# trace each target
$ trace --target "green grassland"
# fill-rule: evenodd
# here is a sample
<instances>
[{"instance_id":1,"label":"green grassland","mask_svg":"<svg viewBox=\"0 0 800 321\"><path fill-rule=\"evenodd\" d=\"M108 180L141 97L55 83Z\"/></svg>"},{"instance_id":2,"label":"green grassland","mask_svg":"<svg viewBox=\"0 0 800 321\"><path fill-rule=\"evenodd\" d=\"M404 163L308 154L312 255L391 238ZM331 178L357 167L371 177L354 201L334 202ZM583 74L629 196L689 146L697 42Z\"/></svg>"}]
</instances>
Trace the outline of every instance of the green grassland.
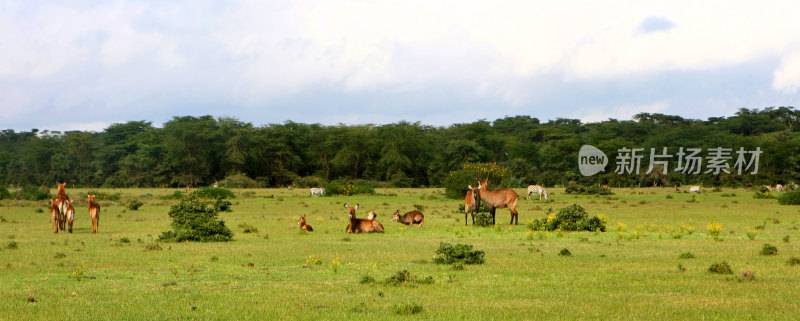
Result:
<instances>
[{"instance_id":1,"label":"green grassland","mask_svg":"<svg viewBox=\"0 0 800 321\"><path fill-rule=\"evenodd\" d=\"M692 195L659 188L616 189L611 196L565 195L561 189L551 189L551 202L519 199L520 225L510 226L508 209L498 209L496 227L464 226L463 200L446 199L442 189L378 189L376 195L310 197L306 189L260 189L234 190L233 211L219 214L235 235L231 243L157 243L159 234L170 229L169 207L178 201L161 198L173 194L176 189L92 189L121 194L119 201L101 200L100 234L92 235L84 188L66 190L76 201L75 233L52 233L47 202L0 200L0 319L5 320L330 320L334 319L529 320L536 319L663 320L686 319L719 320L795 320L800 313L797 297L800 266L786 263L793 257L800 257L800 206L780 206L775 199L754 199L752 192L729 189ZM529 232L525 225L534 218L543 219L548 208L559 209L575 202L592 214L608 216L607 232ZM469 244L486 253L485 264L464 266L463 270L431 262L440 242ZM347 214L342 203L360 203L358 214L362 219L373 209L385 228L386 234L346 234ZM395 209L405 213L416 206L427 216L423 227L407 227L389 220ZM405 269L420 279L432 277L433 283L386 284L388 278ZM724 261L730 264L733 274L708 273L709 266ZM719 241L709 236L705 230L712 221L723 226ZM300 231L296 220L305 213L315 232ZM777 255L760 255L765 242L778 247ZM145 204L135 212L124 205L133 198ZM411 315L401 313L408 306L422 309ZM573 255L558 255L566 247ZM678 258L687 251L695 258ZM752 271L753 280L742 275ZM258 229L246 234L249 225Z\"/></svg>"}]
</instances>

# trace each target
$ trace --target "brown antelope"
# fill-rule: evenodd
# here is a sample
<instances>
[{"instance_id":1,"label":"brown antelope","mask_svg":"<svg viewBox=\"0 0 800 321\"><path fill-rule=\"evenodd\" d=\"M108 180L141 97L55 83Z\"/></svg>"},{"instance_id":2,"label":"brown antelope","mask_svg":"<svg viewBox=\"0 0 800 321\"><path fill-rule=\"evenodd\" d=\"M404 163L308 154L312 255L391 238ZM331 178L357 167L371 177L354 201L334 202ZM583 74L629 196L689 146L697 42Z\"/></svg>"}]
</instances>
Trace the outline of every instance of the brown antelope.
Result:
<instances>
[{"instance_id":1,"label":"brown antelope","mask_svg":"<svg viewBox=\"0 0 800 321\"><path fill-rule=\"evenodd\" d=\"M496 190L488 190L487 188L488 178L482 182L478 181L479 183L478 192L482 201L487 205L492 216L493 226L495 223L495 214L496 208L503 208L508 207L511 214L511 224L518 224L518 212L515 207L518 199L518 195L512 188L504 188Z\"/></svg>"},{"instance_id":2,"label":"brown antelope","mask_svg":"<svg viewBox=\"0 0 800 321\"><path fill-rule=\"evenodd\" d=\"M399 210L396 210L391 219L392 221L396 221L403 224L411 226L416 222L418 227L421 226L425 219L423 213L416 210L408 212L402 215L399 214Z\"/></svg>"},{"instance_id":3,"label":"brown antelope","mask_svg":"<svg viewBox=\"0 0 800 321\"><path fill-rule=\"evenodd\" d=\"M313 228L309 225L306 224L306 215L304 214L305 215L301 216L298 222L298 225L299 223L301 229L306 231L311 232L313 231Z\"/></svg>"},{"instance_id":4,"label":"brown antelope","mask_svg":"<svg viewBox=\"0 0 800 321\"><path fill-rule=\"evenodd\" d=\"M472 213L472 217L473 225L475 224L475 220L474 216L479 212L480 208L480 201L481 201L479 193L470 185L468 186L469 190L465 197L465 225L468 225L467 217L471 211Z\"/></svg>"},{"instance_id":5,"label":"brown antelope","mask_svg":"<svg viewBox=\"0 0 800 321\"><path fill-rule=\"evenodd\" d=\"M96 203L94 199L97 196L94 194L88 194L89 202L88 201L89 207L89 211L92 223L92 233L98 233L99 217L100 213L100 207L98 203Z\"/></svg>"},{"instance_id":6,"label":"brown antelope","mask_svg":"<svg viewBox=\"0 0 800 321\"><path fill-rule=\"evenodd\" d=\"M380 233L384 233L384 229L381 223L376 220L362 219L357 219L355 216L355 212L359 206L357 203L355 207L351 207L346 204L345 203L344 207L349 209L349 223L346 229L346 233L373 233L377 232ZM375 215L374 212L371 212L371 215L374 219Z\"/></svg>"},{"instance_id":7,"label":"brown antelope","mask_svg":"<svg viewBox=\"0 0 800 321\"><path fill-rule=\"evenodd\" d=\"M73 227L74 217L74 213L75 211L72 205L72 201L73 200L69 199L65 202L69 205L68 206L66 213L66 219L68 223L68 229L69 233L72 233Z\"/></svg>"},{"instance_id":8,"label":"brown antelope","mask_svg":"<svg viewBox=\"0 0 800 321\"><path fill-rule=\"evenodd\" d=\"M66 181L62 183L57 182L58 187L57 196L56 200L59 212L59 230L66 230L66 218L68 207L67 201L69 198L65 191L65 187L68 183Z\"/></svg>"},{"instance_id":9,"label":"brown antelope","mask_svg":"<svg viewBox=\"0 0 800 321\"><path fill-rule=\"evenodd\" d=\"M679 193L681 192L677 185L673 185L674 187L674 191Z\"/></svg>"},{"instance_id":10,"label":"brown antelope","mask_svg":"<svg viewBox=\"0 0 800 321\"><path fill-rule=\"evenodd\" d=\"M53 225L53 231L54 233L58 233L60 221L60 215L58 206L57 199L53 198L50 198L51 202L50 213Z\"/></svg>"},{"instance_id":11,"label":"brown antelope","mask_svg":"<svg viewBox=\"0 0 800 321\"><path fill-rule=\"evenodd\" d=\"M539 199L540 201L543 195L546 201L547 199L548 201L548 194L546 190L541 186L537 185L529 185L527 191L527 196L529 200L531 194L535 194L539 195Z\"/></svg>"},{"instance_id":12,"label":"brown antelope","mask_svg":"<svg viewBox=\"0 0 800 321\"><path fill-rule=\"evenodd\" d=\"M784 191L784 186L781 184L776 184L775 190L776 192L780 192Z\"/></svg>"}]
</instances>

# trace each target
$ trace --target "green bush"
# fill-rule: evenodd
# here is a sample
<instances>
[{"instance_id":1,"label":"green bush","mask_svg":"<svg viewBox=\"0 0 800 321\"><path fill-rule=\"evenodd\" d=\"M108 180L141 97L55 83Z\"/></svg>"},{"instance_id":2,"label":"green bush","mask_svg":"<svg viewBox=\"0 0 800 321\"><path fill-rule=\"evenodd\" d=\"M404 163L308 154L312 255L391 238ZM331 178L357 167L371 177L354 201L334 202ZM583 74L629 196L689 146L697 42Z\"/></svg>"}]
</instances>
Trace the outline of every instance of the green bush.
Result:
<instances>
[{"instance_id":1,"label":"green bush","mask_svg":"<svg viewBox=\"0 0 800 321\"><path fill-rule=\"evenodd\" d=\"M779 204L782 205L800 205L800 189L796 190L790 191L783 193L778 199Z\"/></svg>"},{"instance_id":2,"label":"green bush","mask_svg":"<svg viewBox=\"0 0 800 321\"><path fill-rule=\"evenodd\" d=\"M614 193L608 188L604 188L599 185L593 185L586 187L574 181L570 181L567 186L565 190L565 194L578 194L601 195L613 195Z\"/></svg>"},{"instance_id":3,"label":"green bush","mask_svg":"<svg viewBox=\"0 0 800 321\"><path fill-rule=\"evenodd\" d=\"M221 198L217 198L214 203L214 208L219 212L226 212L231 211L231 207L232 203L231 202Z\"/></svg>"},{"instance_id":4,"label":"green bush","mask_svg":"<svg viewBox=\"0 0 800 321\"><path fill-rule=\"evenodd\" d=\"M775 199L776 197L767 190L763 191L758 191L754 192L754 194L753 198L756 199Z\"/></svg>"},{"instance_id":5,"label":"green bush","mask_svg":"<svg viewBox=\"0 0 800 321\"><path fill-rule=\"evenodd\" d=\"M483 212L479 212L475 213L475 225L481 226L482 227L486 227L493 226L492 218L490 213L488 213L488 208L487 211Z\"/></svg>"},{"instance_id":6,"label":"green bush","mask_svg":"<svg viewBox=\"0 0 800 321\"><path fill-rule=\"evenodd\" d=\"M143 204L140 200L136 199L132 199L134 200L130 200L126 206L129 209L135 211L139 209Z\"/></svg>"},{"instance_id":7,"label":"green bush","mask_svg":"<svg viewBox=\"0 0 800 321\"><path fill-rule=\"evenodd\" d=\"M235 198L235 194L231 191L227 189L223 188L206 187L202 187L193 192L192 194L200 198L211 199L216 199Z\"/></svg>"},{"instance_id":8,"label":"green bush","mask_svg":"<svg viewBox=\"0 0 800 321\"><path fill-rule=\"evenodd\" d=\"M0 200L4 199L8 199L12 198L12 195L5 186L0 185Z\"/></svg>"},{"instance_id":9,"label":"green bush","mask_svg":"<svg viewBox=\"0 0 800 321\"><path fill-rule=\"evenodd\" d=\"M533 230L546 231L562 230L567 231L580 231L580 230L605 232L606 228L601 219L596 216L590 218L584 208L577 204L573 204L559 210L557 214L553 215L548 210L548 217L543 220L535 219L528 224L528 228Z\"/></svg>"},{"instance_id":10,"label":"green bush","mask_svg":"<svg viewBox=\"0 0 800 321\"><path fill-rule=\"evenodd\" d=\"M485 253L481 250L472 250L472 245L462 244L457 244L453 245L449 243L442 242L436 252L433 261L438 264L452 264L456 263L469 264L483 264L485 261Z\"/></svg>"},{"instance_id":11,"label":"green bush","mask_svg":"<svg viewBox=\"0 0 800 321\"><path fill-rule=\"evenodd\" d=\"M36 201L48 199L51 197L48 192L35 185L27 185L23 187L20 193L21 199Z\"/></svg>"},{"instance_id":12,"label":"green bush","mask_svg":"<svg viewBox=\"0 0 800 321\"><path fill-rule=\"evenodd\" d=\"M391 187L404 188L408 187L412 187L413 183L413 179L408 177L407 176L404 172L400 171L399 171L389 177L389 184Z\"/></svg>"},{"instance_id":13,"label":"green bush","mask_svg":"<svg viewBox=\"0 0 800 321\"><path fill-rule=\"evenodd\" d=\"M334 180L325 186L325 194L330 196L335 195L342 195L347 196L361 194L375 194L375 188L364 184L359 184L359 182L350 182L342 180Z\"/></svg>"},{"instance_id":14,"label":"green bush","mask_svg":"<svg viewBox=\"0 0 800 321\"><path fill-rule=\"evenodd\" d=\"M712 273L723 274L732 274L732 271L730 265L725 261L724 261L720 263L715 263L710 266L708 270L708 271Z\"/></svg>"},{"instance_id":15,"label":"green bush","mask_svg":"<svg viewBox=\"0 0 800 321\"><path fill-rule=\"evenodd\" d=\"M327 183L325 180L319 177L315 176L309 176L301 177L297 176L293 178L293 184L299 187L307 188L314 187L323 186Z\"/></svg>"},{"instance_id":16,"label":"green bush","mask_svg":"<svg viewBox=\"0 0 800 321\"><path fill-rule=\"evenodd\" d=\"M225 225L224 221L217 220L218 210L210 206L193 195L185 198L170 208L169 215L173 220L171 224L173 230L163 232L159 238L162 241L175 241L179 242L186 241L230 241L232 238L232 232Z\"/></svg>"},{"instance_id":17,"label":"green bush","mask_svg":"<svg viewBox=\"0 0 800 321\"><path fill-rule=\"evenodd\" d=\"M422 306L415 303L400 303L393 305L392 310L395 314L402 315L409 315L418 313L422 312L423 308Z\"/></svg>"},{"instance_id":18,"label":"green bush","mask_svg":"<svg viewBox=\"0 0 800 321\"><path fill-rule=\"evenodd\" d=\"M432 276L425 277L420 279L413 275L407 270L402 270L404 271L399 271L394 275L386 279L385 282L388 285L392 285L396 286L415 283L422 284L430 284L434 283Z\"/></svg>"},{"instance_id":19,"label":"green bush","mask_svg":"<svg viewBox=\"0 0 800 321\"><path fill-rule=\"evenodd\" d=\"M764 244L760 253L762 255L777 255L778 251L777 247L774 246L770 244Z\"/></svg>"},{"instance_id":20,"label":"green bush","mask_svg":"<svg viewBox=\"0 0 800 321\"><path fill-rule=\"evenodd\" d=\"M235 171L230 173L223 179L219 182L219 186L230 188L254 188L263 187L255 180L249 177L245 173Z\"/></svg>"}]
</instances>

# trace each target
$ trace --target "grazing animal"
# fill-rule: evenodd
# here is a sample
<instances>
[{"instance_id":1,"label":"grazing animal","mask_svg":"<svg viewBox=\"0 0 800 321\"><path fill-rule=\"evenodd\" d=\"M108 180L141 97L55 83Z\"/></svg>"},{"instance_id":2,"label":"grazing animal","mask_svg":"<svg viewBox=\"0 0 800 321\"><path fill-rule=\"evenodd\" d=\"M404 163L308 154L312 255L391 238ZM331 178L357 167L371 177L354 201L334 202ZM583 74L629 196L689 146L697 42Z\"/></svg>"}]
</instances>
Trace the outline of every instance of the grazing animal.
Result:
<instances>
[{"instance_id":1,"label":"grazing animal","mask_svg":"<svg viewBox=\"0 0 800 321\"><path fill-rule=\"evenodd\" d=\"M487 205L492 216L493 226L495 223L495 214L496 208L503 208L508 207L511 214L511 224L518 224L518 212L515 207L518 199L518 194L512 189L508 188L504 188L496 190L488 190L487 186L488 178L482 182L478 181L479 183L478 192L482 201Z\"/></svg>"},{"instance_id":2,"label":"grazing animal","mask_svg":"<svg viewBox=\"0 0 800 321\"><path fill-rule=\"evenodd\" d=\"M689 187L690 194L691 193L699 193L700 191L700 187L696 185Z\"/></svg>"},{"instance_id":3,"label":"grazing animal","mask_svg":"<svg viewBox=\"0 0 800 321\"><path fill-rule=\"evenodd\" d=\"M299 223L301 229L306 231L311 232L313 231L313 228L309 225L306 224L306 215L304 214L305 215L301 216L298 222L298 225Z\"/></svg>"},{"instance_id":4,"label":"grazing animal","mask_svg":"<svg viewBox=\"0 0 800 321\"><path fill-rule=\"evenodd\" d=\"M472 216L473 226L475 223L475 215L479 212L480 208L480 201L481 201L479 193L470 185L468 185L469 190L465 197L465 225L468 225L467 216L472 211Z\"/></svg>"},{"instance_id":5,"label":"grazing animal","mask_svg":"<svg viewBox=\"0 0 800 321\"><path fill-rule=\"evenodd\" d=\"M674 191L680 193L680 190L677 185L674 185Z\"/></svg>"},{"instance_id":6,"label":"grazing animal","mask_svg":"<svg viewBox=\"0 0 800 321\"><path fill-rule=\"evenodd\" d=\"M69 205L68 206L66 213L66 218L68 222L68 229L69 233L72 233L73 228L73 224L75 215L75 211L72 205L72 201L73 200L69 199L65 202Z\"/></svg>"},{"instance_id":7,"label":"grazing animal","mask_svg":"<svg viewBox=\"0 0 800 321\"><path fill-rule=\"evenodd\" d=\"M403 224L411 226L416 222L418 227L421 226L425 219L423 213L416 210L408 212L402 215L399 214L399 210L396 210L391 219L392 221L396 221Z\"/></svg>"},{"instance_id":8,"label":"grazing animal","mask_svg":"<svg viewBox=\"0 0 800 321\"><path fill-rule=\"evenodd\" d=\"M50 213L53 225L53 231L54 233L58 233L60 221L60 214L58 206L57 199L54 198L50 198L51 202Z\"/></svg>"},{"instance_id":9,"label":"grazing animal","mask_svg":"<svg viewBox=\"0 0 800 321\"><path fill-rule=\"evenodd\" d=\"M798 188L798 184L794 183L791 183L790 186L792 190L797 190Z\"/></svg>"},{"instance_id":10,"label":"grazing animal","mask_svg":"<svg viewBox=\"0 0 800 321\"><path fill-rule=\"evenodd\" d=\"M89 211L92 223L92 233L94 234L98 233L99 220L100 210L100 205L93 199L97 196L94 194L88 194L89 201L88 202L89 207Z\"/></svg>"},{"instance_id":11,"label":"grazing animal","mask_svg":"<svg viewBox=\"0 0 800 321\"><path fill-rule=\"evenodd\" d=\"M609 189L609 185L605 184L604 183L601 187L604 189Z\"/></svg>"},{"instance_id":12,"label":"grazing animal","mask_svg":"<svg viewBox=\"0 0 800 321\"><path fill-rule=\"evenodd\" d=\"M539 200L541 200L542 196L544 196L544 200L548 200L548 194L546 190L541 186L537 185L529 185L527 191L528 196L527 194L528 199L530 199L530 195L533 194L538 194L539 196Z\"/></svg>"},{"instance_id":13,"label":"grazing animal","mask_svg":"<svg viewBox=\"0 0 800 321\"><path fill-rule=\"evenodd\" d=\"M778 192L784 191L784 188L782 184L776 184L775 190Z\"/></svg>"},{"instance_id":14,"label":"grazing animal","mask_svg":"<svg viewBox=\"0 0 800 321\"><path fill-rule=\"evenodd\" d=\"M187 193L191 190L191 186L190 184L185 187L185 192Z\"/></svg>"},{"instance_id":15,"label":"grazing animal","mask_svg":"<svg viewBox=\"0 0 800 321\"><path fill-rule=\"evenodd\" d=\"M376 220L362 219L357 219L355 216L355 212L359 206L357 203L355 207L351 207L346 204L343 207L348 208L349 212L349 223L346 229L346 233L373 233L377 232L380 233L384 233L384 229L381 223ZM374 219L374 211L372 216Z\"/></svg>"},{"instance_id":16,"label":"grazing animal","mask_svg":"<svg viewBox=\"0 0 800 321\"><path fill-rule=\"evenodd\" d=\"M324 188L320 187L312 187L310 190L310 194L311 196L318 195L324 195L325 191Z\"/></svg>"}]
</instances>

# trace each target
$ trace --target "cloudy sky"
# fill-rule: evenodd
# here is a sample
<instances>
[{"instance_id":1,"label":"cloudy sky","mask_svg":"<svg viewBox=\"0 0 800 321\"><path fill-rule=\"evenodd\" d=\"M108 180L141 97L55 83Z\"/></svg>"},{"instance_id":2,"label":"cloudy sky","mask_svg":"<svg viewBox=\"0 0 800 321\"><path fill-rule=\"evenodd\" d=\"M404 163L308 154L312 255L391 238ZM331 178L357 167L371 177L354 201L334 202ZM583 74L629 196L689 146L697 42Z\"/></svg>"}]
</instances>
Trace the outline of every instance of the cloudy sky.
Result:
<instances>
[{"instance_id":1,"label":"cloudy sky","mask_svg":"<svg viewBox=\"0 0 800 321\"><path fill-rule=\"evenodd\" d=\"M145 119L158 126L175 116L199 115L227 116L258 125L288 121L327 124L385 124L405 120L433 126L526 114L545 121L559 117L580 119L586 122L629 118L639 112L661 113L691 118L732 115L741 107L800 106L800 1L778 1L412 1L246 1L97 1L91 0L27 1L0 0L0 129L101 130L114 123Z\"/></svg>"}]
</instances>

